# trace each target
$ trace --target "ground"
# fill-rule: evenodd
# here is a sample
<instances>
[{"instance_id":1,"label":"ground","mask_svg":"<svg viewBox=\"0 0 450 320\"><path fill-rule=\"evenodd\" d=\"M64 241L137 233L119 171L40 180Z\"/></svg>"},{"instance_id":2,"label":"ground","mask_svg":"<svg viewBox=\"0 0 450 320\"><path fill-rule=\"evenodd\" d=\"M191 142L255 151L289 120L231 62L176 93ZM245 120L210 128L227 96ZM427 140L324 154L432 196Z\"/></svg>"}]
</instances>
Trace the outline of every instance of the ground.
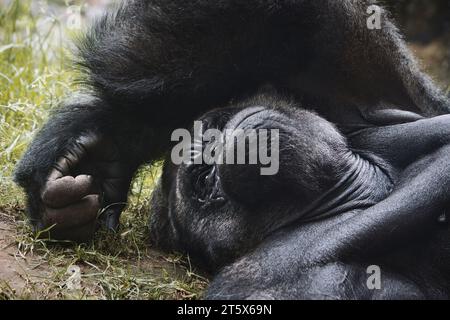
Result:
<instances>
[{"instance_id":1,"label":"ground","mask_svg":"<svg viewBox=\"0 0 450 320\"><path fill-rule=\"evenodd\" d=\"M41 240L30 229L26 221L24 196L12 180L13 168L36 131L47 118L49 111L56 106L59 100L70 92L77 89L77 71L72 68L70 39L76 37L85 21L84 15L78 20L76 7L66 8L55 5L59 0L49 1L49 5L42 5L47 1L15 0L0 0L0 299L195 299L200 298L208 282L205 275L201 276L190 264L189 257L163 254L153 250L147 238L147 223L150 213L148 200L159 173L160 164L143 168L136 176L131 189L128 207L122 218L122 227L116 235L99 233L90 244L57 243ZM436 39L428 44L411 44L411 48L423 61L424 66L444 88L450 83L450 53L447 39ZM88 0L90 6L105 3L108 0ZM76 5L83 1L68 1Z\"/></svg>"},{"instance_id":2,"label":"ground","mask_svg":"<svg viewBox=\"0 0 450 320\"><path fill-rule=\"evenodd\" d=\"M203 289L207 283L206 279L194 273L187 257L161 254L139 239L128 238L136 231L124 228L121 233L115 236L100 234L91 244L81 245L66 243L54 243L37 239L30 231L28 226L22 218L23 214L19 208L10 208L5 212L0 212L0 299L194 299L199 298Z\"/></svg>"},{"instance_id":3,"label":"ground","mask_svg":"<svg viewBox=\"0 0 450 320\"><path fill-rule=\"evenodd\" d=\"M0 222L0 272L2 280L2 296L8 296L13 295L17 292L24 292L28 277L34 277L39 272L34 269L27 259L18 255L15 247L15 243L10 241L17 235L13 221L9 221L9 215L4 213L0 213L0 218L5 220ZM27 265L23 266L25 262Z\"/></svg>"}]
</instances>

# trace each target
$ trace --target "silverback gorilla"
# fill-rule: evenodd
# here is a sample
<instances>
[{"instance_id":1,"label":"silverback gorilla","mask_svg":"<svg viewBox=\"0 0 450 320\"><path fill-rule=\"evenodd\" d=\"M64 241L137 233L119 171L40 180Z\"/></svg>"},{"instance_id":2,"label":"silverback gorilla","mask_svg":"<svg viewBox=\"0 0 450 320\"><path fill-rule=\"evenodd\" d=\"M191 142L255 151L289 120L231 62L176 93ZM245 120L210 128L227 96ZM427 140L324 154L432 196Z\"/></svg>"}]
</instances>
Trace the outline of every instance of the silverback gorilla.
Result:
<instances>
[{"instance_id":1,"label":"silverback gorilla","mask_svg":"<svg viewBox=\"0 0 450 320\"><path fill-rule=\"evenodd\" d=\"M37 230L52 226L50 237L80 241L90 239L99 223L113 230L117 229L132 177L139 166L163 157L171 149L170 135L175 128L189 128L196 118L212 128L275 128L280 130L280 170L276 176L259 176L258 165L175 165L166 159L161 180L153 196L150 229L153 243L164 249L187 252L204 268L216 274L206 296L215 299L266 299L324 298L341 299L448 298L450 294L450 241L446 215L450 182L450 102L420 70L385 11L381 11L382 28L371 30L367 27L367 8L376 2L368 0L214 0L134 0L124 2L93 25L79 44L79 64L84 72L88 94L74 96L57 109L32 143L16 169L16 181L27 191L29 219ZM367 266L376 264L384 270L381 290L371 290L366 286Z\"/></svg>"}]
</instances>

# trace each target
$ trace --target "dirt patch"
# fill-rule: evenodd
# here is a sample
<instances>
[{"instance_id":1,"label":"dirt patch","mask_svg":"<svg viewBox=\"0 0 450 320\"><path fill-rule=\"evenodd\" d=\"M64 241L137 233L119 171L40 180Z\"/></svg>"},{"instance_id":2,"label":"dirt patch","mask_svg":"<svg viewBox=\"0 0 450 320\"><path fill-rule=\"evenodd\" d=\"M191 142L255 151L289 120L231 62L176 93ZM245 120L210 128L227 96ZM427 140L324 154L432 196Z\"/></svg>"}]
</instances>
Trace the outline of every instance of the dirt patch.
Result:
<instances>
[{"instance_id":1,"label":"dirt patch","mask_svg":"<svg viewBox=\"0 0 450 320\"><path fill-rule=\"evenodd\" d=\"M32 297L33 295L29 288L39 284L39 279L48 276L48 272L44 268L44 263L41 258L33 255L23 256L18 249L15 242L16 236L16 229L10 220L9 222L6 215L1 214L0 225L0 298L7 298L13 296Z\"/></svg>"},{"instance_id":2,"label":"dirt patch","mask_svg":"<svg viewBox=\"0 0 450 320\"><path fill-rule=\"evenodd\" d=\"M189 262L186 258L179 255L167 255L147 247L137 247L124 256L119 256L106 250L98 249L95 243L86 246L68 245L43 245L39 242L33 242L32 235L21 226L25 221L16 221L12 215L0 213L0 299L185 299L193 299L200 298L203 290L207 284L207 280L192 270ZM119 242L111 242L119 247Z\"/></svg>"}]
</instances>

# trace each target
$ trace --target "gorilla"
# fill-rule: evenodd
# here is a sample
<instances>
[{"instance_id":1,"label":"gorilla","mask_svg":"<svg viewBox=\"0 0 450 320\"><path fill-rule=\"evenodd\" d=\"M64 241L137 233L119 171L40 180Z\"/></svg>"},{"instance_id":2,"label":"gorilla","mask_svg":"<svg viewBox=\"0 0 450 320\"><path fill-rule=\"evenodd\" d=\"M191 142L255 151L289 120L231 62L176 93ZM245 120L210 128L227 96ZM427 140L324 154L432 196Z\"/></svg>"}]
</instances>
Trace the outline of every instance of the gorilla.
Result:
<instances>
[{"instance_id":1,"label":"gorilla","mask_svg":"<svg viewBox=\"0 0 450 320\"><path fill-rule=\"evenodd\" d=\"M99 225L116 231L133 175L142 164L166 157L163 174L152 197L150 232L153 242L161 248L189 253L200 266L215 274L206 296L215 299L328 299L448 298L450 294L450 275L447 271L450 257L446 211L450 179L449 115L450 101L419 68L386 11L380 7L381 30L367 27L368 9L376 0L227 0L190 2L182 0L126 0L93 24L79 43L78 64L83 72L86 92L74 95L60 106L37 135L18 165L15 179L27 193L29 220L38 231L51 227L49 237L85 241L91 238ZM276 176L259 176L259 165L174 165L168 157L171 132L178 128L188 128L196 118L212 129L278 129L280 133L280 170ZM378 265L384 270L381 290L370 290L366 284L368 265Z\"/></svg>"}]
</instances>

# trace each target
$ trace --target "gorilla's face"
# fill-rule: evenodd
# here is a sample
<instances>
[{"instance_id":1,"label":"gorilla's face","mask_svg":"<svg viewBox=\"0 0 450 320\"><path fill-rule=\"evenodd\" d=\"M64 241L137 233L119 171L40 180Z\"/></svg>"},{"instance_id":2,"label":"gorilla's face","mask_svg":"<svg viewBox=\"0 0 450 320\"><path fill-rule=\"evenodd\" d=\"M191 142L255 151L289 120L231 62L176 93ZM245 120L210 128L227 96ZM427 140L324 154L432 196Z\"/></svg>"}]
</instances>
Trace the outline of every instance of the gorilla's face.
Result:
<instances>
[{"instance_id":1,"label":"gorilla's face","mask_svg":"<svg viewBox=\"0 0 450 320\"><path fill-rule=\"evenodd\" d=\"M272 107L262 107L254 103L249 107L237 107L221 109L210 112L201 117L204 131L212 128L234 133L237 129L254 129L259 133L263 129L269 130L278 129L279 150L271 150L279 153L279 171L273 175L261 175L261 163L253 164L186 164L174 165L170 159L166 160L161 180L152 201L151 233L156 244L168 250L180 250L188 253L206 267L215 268L231 261L259 243L266 237L282 227L314 214L314 209L304 210L338 182L345 164L338 159L345 159L348 154L345 141L331 124L314 114L285 104ZM258 140L267 139L269 147L274 141L272 134L258 136ZM208 148L208 142L202 146ZM251 152L250 148L246 148L246 152ZM223 152L227 152L228 145Z\"/></svg>"}]
</instances>

